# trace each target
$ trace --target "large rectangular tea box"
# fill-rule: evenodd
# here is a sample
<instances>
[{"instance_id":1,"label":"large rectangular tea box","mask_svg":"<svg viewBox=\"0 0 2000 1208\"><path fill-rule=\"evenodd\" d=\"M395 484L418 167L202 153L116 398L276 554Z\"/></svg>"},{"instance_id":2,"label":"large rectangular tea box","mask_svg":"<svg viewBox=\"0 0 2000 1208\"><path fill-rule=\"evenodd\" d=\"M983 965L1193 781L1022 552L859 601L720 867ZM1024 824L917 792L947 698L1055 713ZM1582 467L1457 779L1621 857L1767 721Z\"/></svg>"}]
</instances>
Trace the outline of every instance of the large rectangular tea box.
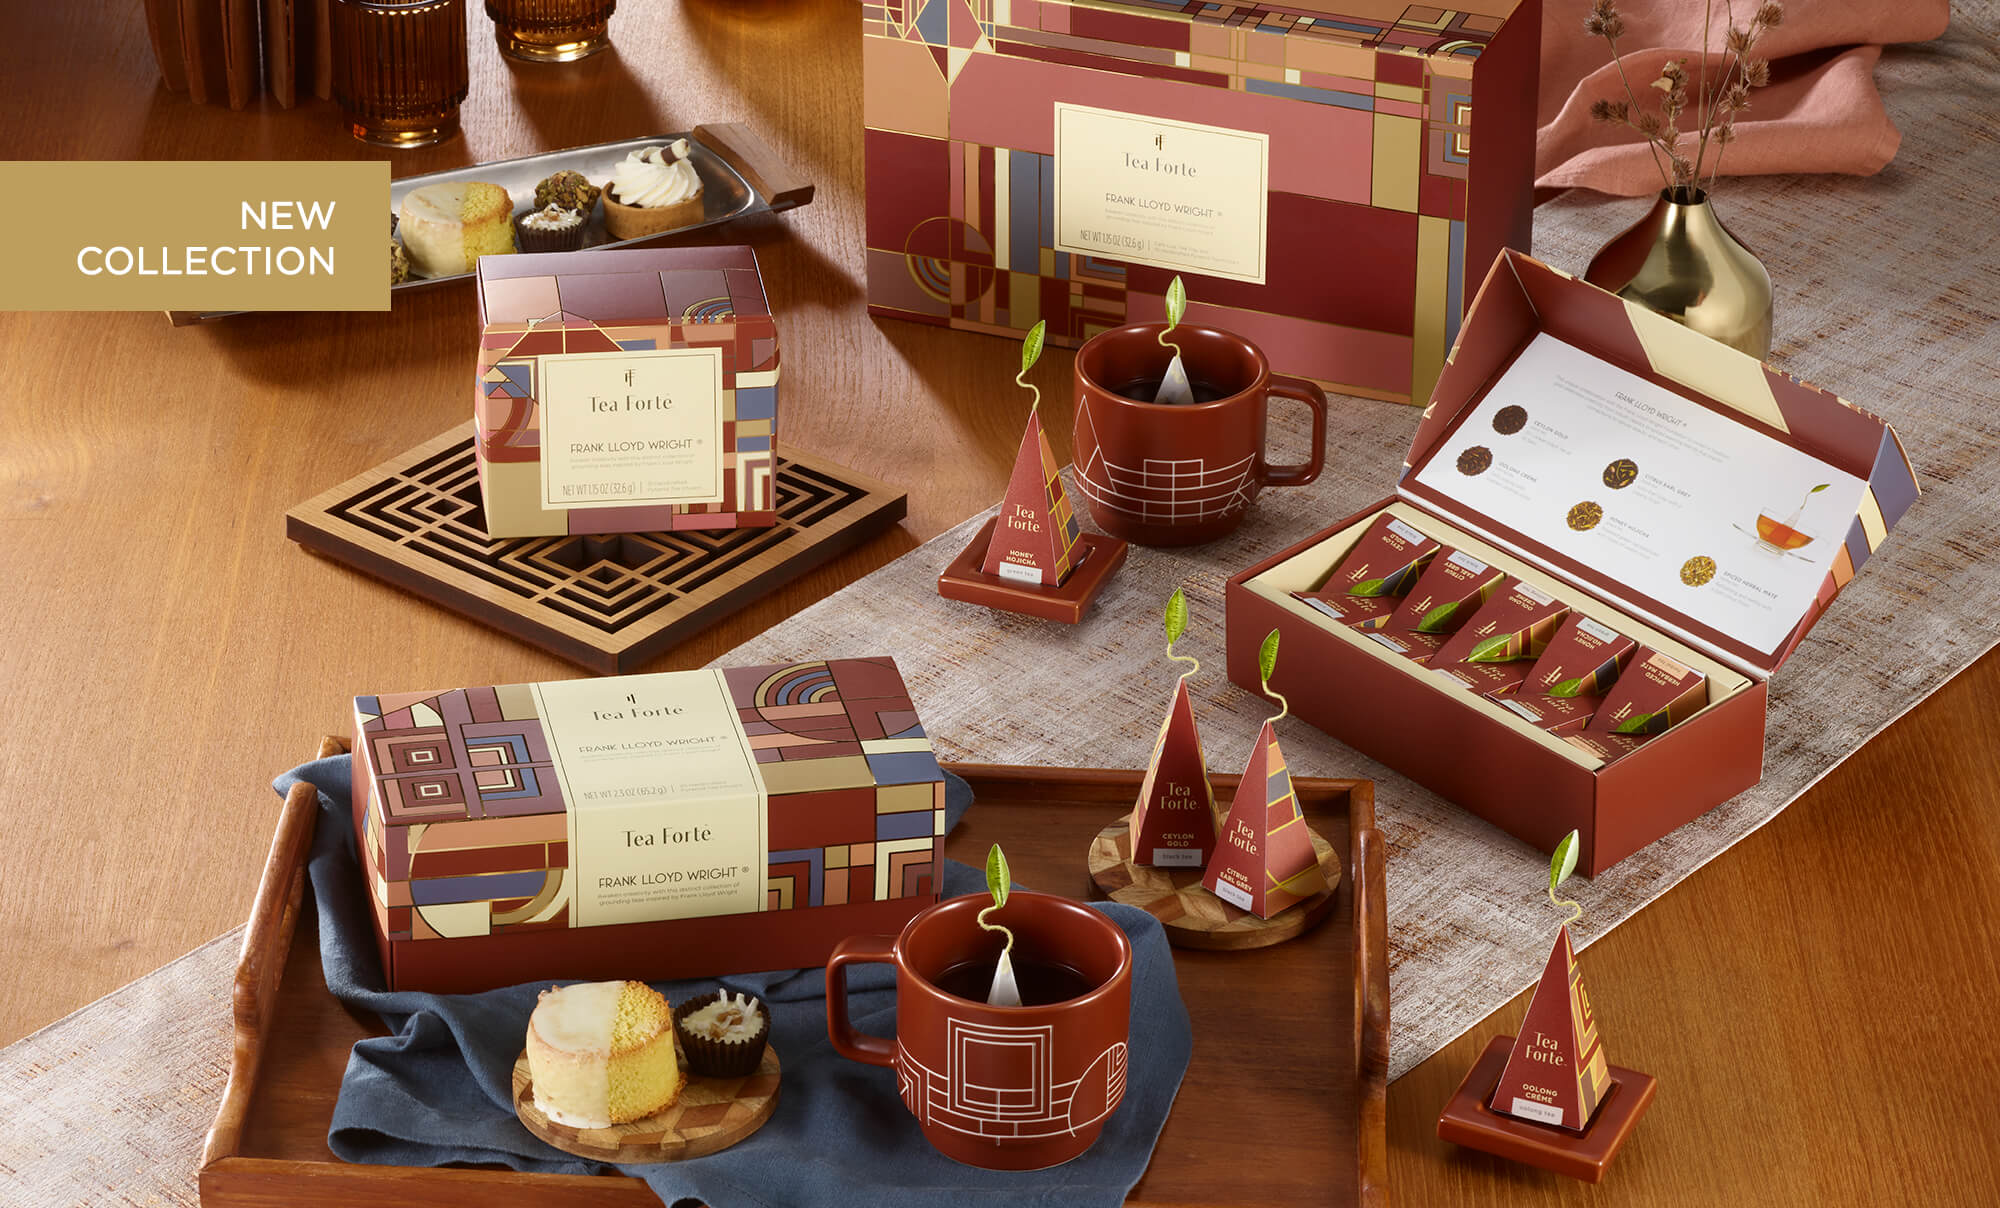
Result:
<instances>
[{"instance_id":1,"label":"large rectangular tea box","mask_svg":"<svg viewBox=\"0 0 2000 1208\"><path fill-rule=\"evenodd\" d=\"M1258 648L1274 628L1290 652L1270 681L1298 716L1532 845L1550 851L1571 829L1579 832L1578 870L1592 876L1760 780L1769 682L1917 498L1917 482L1895 433L1881 418L1658 315L1511 250L1493 263L1417 427L1402 473L1385 498L1231 577L1226 594L1229 676L1249 690L1259 687ZM1458 554L1506 578L1498 594L1530 587L1517 616L1545 615L1449 642L1496 639L1530 654L1558 609L1571 611L1521 685L1497 696L1444 674L1445 649L1421 661L1378 643L1413 630L1346 625L1303 602L1390 517L1444 544L1424 580Z\"/></svg>"},{"instance_id":2,"label":"large rectangular tea box","mask_svg":"<svg viewBox=\"0 0 2000 1208\"><path fill-rule=\"evenodd\" d=\"M1190 301L1184 321L1236 332L1263 348L1277 370L1364 397L1421 402L1429 393L1481 274L1502 247L1529 247L1541 23L1541 0L1474 0L1439 9L1355 0L1193 5L1141 0L863 0L868 305L873 314L1016 338L1044 320L1049 343L1074 346L1105 329L1162 319L1167 286L1181 275Z\"/></svg>"},{"instance_id":3,"label":"large rectangular tea box","mask_svg":"<svg viewBox=\"0 0 2000 1208\"><path fill-rule=\"evenodd\" d=\"M484 257L478 262L477 291L482 328L475 374L476 451L487 533L500 537L768 527L775 523L778 338L754 254L746 247L605 250Z\"/></svg>"},{"instance_id":4,"label":"large rectangular tea box","mask_svg":"<svg viewBox=\"0 0 2000 1208\"><path fill-rule=\"evenodd\" d=\"M821 964L836 941L855 933L891 933L938 896L937 850L944 828L944 778L895 664L886 657L364 696L355 699L354 821L386 975L392 988L460 992L540 978L669 978Z\"/></svg>"}]
</instances>

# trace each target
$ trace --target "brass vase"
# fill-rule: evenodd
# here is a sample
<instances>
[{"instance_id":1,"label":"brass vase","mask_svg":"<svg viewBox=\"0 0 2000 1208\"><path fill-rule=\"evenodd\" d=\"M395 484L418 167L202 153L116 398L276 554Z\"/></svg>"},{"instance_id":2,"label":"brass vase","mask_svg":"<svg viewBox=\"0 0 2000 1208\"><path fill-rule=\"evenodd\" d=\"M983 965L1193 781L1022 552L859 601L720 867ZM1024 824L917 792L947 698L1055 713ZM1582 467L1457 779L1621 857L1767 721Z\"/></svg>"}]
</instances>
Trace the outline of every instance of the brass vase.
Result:
<instances>
[{"instance_id":1,"label":"brass vase","mask_svg":"<svg viewBox=\"0 0 2000 1208\"><path fill-rule=\"evenodd\" d=\"M1606 244L1594 257L1585 274L1586 280L1761 360L1770 354L1774 293L1765 266L1716 218L1706 192L1695 188L1664 189L1648 215Z\"/></svg>"}]
</instances>

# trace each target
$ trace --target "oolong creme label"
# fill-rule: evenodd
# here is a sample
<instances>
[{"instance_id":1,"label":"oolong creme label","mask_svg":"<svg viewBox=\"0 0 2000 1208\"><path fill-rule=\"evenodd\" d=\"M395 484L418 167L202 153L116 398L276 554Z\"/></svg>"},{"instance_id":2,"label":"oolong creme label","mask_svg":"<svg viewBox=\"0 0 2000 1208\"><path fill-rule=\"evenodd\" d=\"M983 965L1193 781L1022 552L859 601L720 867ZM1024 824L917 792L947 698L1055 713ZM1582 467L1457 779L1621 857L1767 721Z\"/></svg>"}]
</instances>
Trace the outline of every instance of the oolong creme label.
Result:
<instances>
[{"instance_id":1,"label":"oolong creme label","mask_svg":"<svg viewBox=\"0 0 2000 1208\"><path fill-rule=\"evenodd\" d=\"M1057 102L1053 108L1055 247L1062 251L1265 285L1270 137L1262 133L1227 129Z\"/></svg>"},{"instance_id":2,"label":"oolong creme label","mask_svg":"<svg viewBox=\"0 0 2000 1208\"><path fill-rule=\"evenodd\" d=\"M539 357L537 388L541 445L542 506L561 510L722 502L723 497L722 352L717 347L632 352L557 354Z\"/></svg>"}]
</instances>

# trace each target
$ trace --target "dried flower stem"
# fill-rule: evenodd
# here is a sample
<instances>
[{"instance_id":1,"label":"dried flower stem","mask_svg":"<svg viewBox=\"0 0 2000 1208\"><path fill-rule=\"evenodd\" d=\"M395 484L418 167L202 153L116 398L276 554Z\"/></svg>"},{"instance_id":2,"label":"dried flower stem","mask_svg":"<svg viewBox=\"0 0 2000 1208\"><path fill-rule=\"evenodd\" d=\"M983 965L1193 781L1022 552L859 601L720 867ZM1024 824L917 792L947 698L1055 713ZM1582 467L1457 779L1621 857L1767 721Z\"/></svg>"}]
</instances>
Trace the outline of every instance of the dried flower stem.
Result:
<instances>
[{"instance_id":1,"label":"dried flower stem","mask_svg":"<svg viewBox=\"0 0 2000 1208\"><path fill-rule=\"evenodd\" d=\"M1626 74L1622 58L1616 47L1615 36L1607 32L1604 36L1612 52L1614 64L1633 110L1640 108L1639 102ZM1647 135L1648 148L1657 168L1665 179L1670 175L1662 162L1656 145L1658 141L1655 137ZM1638 127L1628 119L1623 123L1637 131Z\"/></svg>"}]
</instances>

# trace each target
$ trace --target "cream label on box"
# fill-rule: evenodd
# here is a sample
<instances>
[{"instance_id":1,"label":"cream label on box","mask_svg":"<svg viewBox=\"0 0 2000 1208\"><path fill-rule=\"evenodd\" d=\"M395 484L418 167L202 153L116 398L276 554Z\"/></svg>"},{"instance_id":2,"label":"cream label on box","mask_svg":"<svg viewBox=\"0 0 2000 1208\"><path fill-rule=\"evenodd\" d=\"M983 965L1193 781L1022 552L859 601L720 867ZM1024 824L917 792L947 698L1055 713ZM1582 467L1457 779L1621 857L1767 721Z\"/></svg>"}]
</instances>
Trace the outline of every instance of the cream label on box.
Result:
<instances>
[{"instance_id":1,"label":"cream label on box","mask_svg":"<svg viewBox=\"0 0 2000 1208\"><path fill-rule=\"evenodd\" d=\"M1054 245L1058 250L1265 285L1270 136L1263 133L1234 130L1058 102L1054 106Z\"/></svg>"},{"instance_id":2,"label":"cream label on box","mask_svg":"<svg viewBox=\"0 0 2000 1208\"><path fill-rule=\"evenodd\" d=\"M702 671L531 684L568 813L574 926L588 926L753 912L764 910L767 851L767 798L745 733L720 672Z\"/></svg>"},{"instance_id":3,"label":"cream label on box","mask_svg":"<svg viewBox=\"0 0 2000 1208\"><path fill-rule=\"evenodd\" d=\"M719 347L556 354L540 357L537 370L543 507L562 510L722 502L723 498L723 358Z\"/></svg>"},{"instance_id":4,"label":"cream label on box","mask_svg":"<svg viewBox=\"0 0 2000 1208\"><path fill-rule=\"evenodd\" d=\"M1864 481L1761 432L1542 332L1525 349L1417 474L1414 482L1759 651L1774 653L1813 606L1861 506Z\"/></svg>"}]
</instances>

